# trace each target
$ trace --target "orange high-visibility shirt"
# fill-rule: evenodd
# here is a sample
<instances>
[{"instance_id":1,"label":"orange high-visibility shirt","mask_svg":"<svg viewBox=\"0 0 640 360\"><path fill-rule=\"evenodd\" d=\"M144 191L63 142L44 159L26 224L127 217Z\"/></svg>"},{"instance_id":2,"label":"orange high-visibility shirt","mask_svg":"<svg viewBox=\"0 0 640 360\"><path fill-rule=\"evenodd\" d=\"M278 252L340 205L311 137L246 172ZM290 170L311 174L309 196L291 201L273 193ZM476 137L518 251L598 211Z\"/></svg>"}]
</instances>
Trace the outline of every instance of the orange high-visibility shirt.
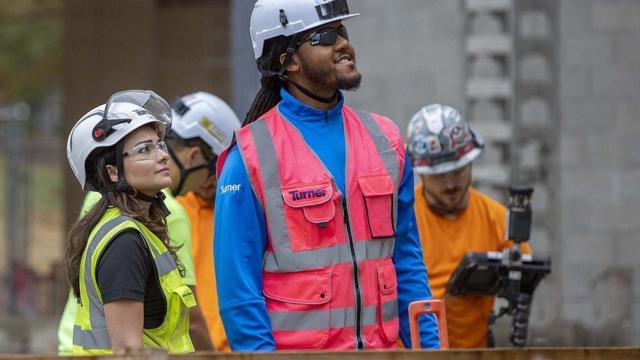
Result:
<instances>
[{"instance_id":1,"label":"orange high-visibility shirt","mask_svg":"<svg viewBox=\"0 0 640 360\"><path fill-rule=\"evenodd\" d=\"M196 282L196 297L207 323L211 339L217 351L230 351L229 345L219 313L214 267L213 248L213 210L212 203L190 192L185 195L176 198L186 211L191 223L191 249L195 268Z\"/></svg>"},{"instance_id":2,"label":"orange high-visibility shirt","mask_svg":"<svg viewBox=\"0 0 640 360\"><path fill-rule=\"evenodd\" d=\"M466 252L501 251L511 246L511 242L505 241L506 209L503 205L470 187L470 196L467 208L454 219L448 219L435 213L429 208L424 195L424 187L421 183L415 190L415 213L423 251L423 255L428 274L433 297L437 299L445 299L449 344L451 348L475 348L487 346L488 319L494 304L494 296L471 296L445 297L446 284ZM530 253L529 246L525 243L522 248L523 253Z\"/></svg>"}]
</instances>

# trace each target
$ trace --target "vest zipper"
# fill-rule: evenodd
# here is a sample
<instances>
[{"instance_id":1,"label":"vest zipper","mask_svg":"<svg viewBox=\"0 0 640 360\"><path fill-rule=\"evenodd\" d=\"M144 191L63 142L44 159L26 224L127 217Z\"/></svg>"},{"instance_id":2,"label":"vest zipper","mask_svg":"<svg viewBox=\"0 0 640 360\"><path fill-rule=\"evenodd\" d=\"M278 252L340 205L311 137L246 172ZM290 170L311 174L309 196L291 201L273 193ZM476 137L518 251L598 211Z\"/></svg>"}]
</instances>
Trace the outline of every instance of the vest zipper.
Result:
<instances>
[{"instance_id":1,"label":"vest zipper","mask_svg":"<svg viewBox=\"0 0 640 360\"><path fill-rule=\"evenodd\" d=\"M362 301L360 286L359 281L359 276L358 265L355 251L355 247L352 236L346 200L343 197L342 204L344 221L346 225L348 235L351 254L352 258L353 268L353 273L355 285L356 297L356 331L357 349L359 350L364 349L363 343L361 337L361 323Z\"/></svg>"}]
</instances>

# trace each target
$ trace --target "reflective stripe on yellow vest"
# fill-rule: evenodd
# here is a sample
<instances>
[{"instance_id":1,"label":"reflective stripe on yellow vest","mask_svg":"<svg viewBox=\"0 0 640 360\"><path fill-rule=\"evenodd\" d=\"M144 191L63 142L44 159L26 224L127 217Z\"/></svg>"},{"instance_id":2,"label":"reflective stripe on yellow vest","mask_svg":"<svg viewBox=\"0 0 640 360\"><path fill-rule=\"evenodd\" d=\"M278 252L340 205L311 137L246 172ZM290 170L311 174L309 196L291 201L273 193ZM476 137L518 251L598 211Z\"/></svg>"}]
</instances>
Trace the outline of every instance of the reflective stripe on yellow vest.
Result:
<instances>
[{"instance_id":1,"label":"reflective stripe on yellow vest","mask_svg":"<svg viewBox=\"0 0 640 360\"><path fill-rule=\"evenodd\" d=\"M95 277L95 272L100 255L109 242L118 234L127 229L134 229L142 235L155 263L161 288L166 301L166 313L163 323L155 329L143 329L143 346L153 348L162 348L173 353L182 353L194 351L188 332L188 309L196 305L194 296L189 287L184 284L175 262L170 253L160 239L140 223L120 214L118 209L110 207L92 230L81 260L80 269L80 304L78 304L73 336L73 354L111 354L111 342L108 334L101 293Z\"/></svg>"},{"instance_id":2,"label":"reflective stripe on yellow vest","mask_svg":"<svg viewBox=\"0 0 640 360\"><path fill-rule=\"evenodd\" d=\"M395 241L397 194L404 164L404 149L397 129L391 121L375 114L356 112L345 106L343 112L345 134L346 162L345 195L341 194L331 175L294 127L274 108L252 124L237 131L237 141L252 187L265 210L268 234L268 243L263 262L263 290L277 349L319 349L394 348L398 333L397 281L392 257Z\"/></svg>"}]
</instances>

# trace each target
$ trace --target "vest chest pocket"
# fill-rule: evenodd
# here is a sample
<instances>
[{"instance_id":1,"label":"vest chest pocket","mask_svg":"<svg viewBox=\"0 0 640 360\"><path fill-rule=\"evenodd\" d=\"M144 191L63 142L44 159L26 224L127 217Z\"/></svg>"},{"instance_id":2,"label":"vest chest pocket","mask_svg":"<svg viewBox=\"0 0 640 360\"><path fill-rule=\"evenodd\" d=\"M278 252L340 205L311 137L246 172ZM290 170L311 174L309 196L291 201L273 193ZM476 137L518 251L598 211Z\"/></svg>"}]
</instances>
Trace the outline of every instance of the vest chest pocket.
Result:
<instances>
[{"instance_id":1,"label":"vest chest pocket","mask_svg":"<svg viewBox=\"0 0 640 360\"><path fill-rule=\"evenodd\" d=\"M290 236L292 251L301 251L333 246L338 243L336 233L337 226L341 217L341 213L336 211L336 204L339 200L335 196L330 181L317 184L288 187L282 191L284 202L284 212Z\"/></svg>"},{"instance_id":2,"label":"vest chest pocket","mask_svg":"<svg viewBox=\"0 0 640 360\"><path fill-rule=\"evenodd\" d=\"M390 176L386 175L376 175L372 176L358 177L358 183L364 199L364 205L369 227L370 233L373 239L380 238L395 237L395 228L393 216L393 206L394 184Z\"/></svg>"},{"instance_id":3,"label":"vest chest pocket","mask_svg":"<svg viewBox=\"0 0 640 360\"><path fill-rule=\"evenodd\" d=\"M174 309L168 312L168 316L176 316L176 314L181 314L177 317L175 326L171 335L168 339L168 347L170 351L179 352L192 352L193 346L189 337L189 309L196 306L196 300L194 295L190 288L186 285L182 285L172 290L172 305L168 305Z\"/></svg>"},{"instance_id":4,"label":"vest chest pocket","mask_svg":"<svg viewBox=\"0 0 640 360\"><path fill-rule=\"evenodd\" d=\"M196 306L196 301L192 290L186 285L182 284L178 284L165 296L167 308L164 322L160 327L153 329L144 329L145 337L144 341L147 346L153 347L157 347L158 343L157 339L162 339L160 344L170 352L179 353L189 352L193 351L193 346L189 337L189 309ZM171 286L168 283L163 286Z\"/></svg>"}]
</instances>

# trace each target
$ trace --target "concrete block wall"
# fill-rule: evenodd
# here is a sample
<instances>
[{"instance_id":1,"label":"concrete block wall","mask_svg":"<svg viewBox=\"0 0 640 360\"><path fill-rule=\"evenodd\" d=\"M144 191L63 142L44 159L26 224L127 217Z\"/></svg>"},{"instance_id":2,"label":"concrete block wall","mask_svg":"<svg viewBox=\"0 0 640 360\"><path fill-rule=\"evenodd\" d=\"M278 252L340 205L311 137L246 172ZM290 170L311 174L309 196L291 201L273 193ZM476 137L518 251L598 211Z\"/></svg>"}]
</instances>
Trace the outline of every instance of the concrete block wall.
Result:
<instances>
[{"instance_id":1,"label":"concrete block wall","mask_svg":"<svg viewBox=\"0 0 640 360\"><path fill-rule=\"evenodd\" d=\"M636 260L640 250L640 223L637 218L640 208L640 144L635 140L640 134L640 123L637 119L640 109L640 2L633 0L562 0L560 4L561 12L561 105L562 125L560 147L561 180L559 194L562 198L561 216L563 221L561 229L563 261L560 268L555 268L562 274L562 313L567 321L582 324L587 327L593 344L609 345L613 344L640 345L640 263ZM596 333L609 336L596 337Z\"/></svg>"},{"instance_id":2,"label":"concrete block wall","mask_svg":"<svg viewBox=\"0 0 640 360\"><path fill-rule=\"evenodd\" d=\"M459 5L458 1L420 0L382 1L377 0L350 0L349 5L353 12L358 12L362 15L347 21L350 37L355 47L358 69L364 75L360 90L347 93L347 103L354 107L376 112L388 116L396 122L404 134L408 123L412 115L425 105L437 102L450 105L460 109L464 104L462 76L463 60L461 56L463 47L462 40L463 19L459 15Z\"/></svg>"}]
</instances>

